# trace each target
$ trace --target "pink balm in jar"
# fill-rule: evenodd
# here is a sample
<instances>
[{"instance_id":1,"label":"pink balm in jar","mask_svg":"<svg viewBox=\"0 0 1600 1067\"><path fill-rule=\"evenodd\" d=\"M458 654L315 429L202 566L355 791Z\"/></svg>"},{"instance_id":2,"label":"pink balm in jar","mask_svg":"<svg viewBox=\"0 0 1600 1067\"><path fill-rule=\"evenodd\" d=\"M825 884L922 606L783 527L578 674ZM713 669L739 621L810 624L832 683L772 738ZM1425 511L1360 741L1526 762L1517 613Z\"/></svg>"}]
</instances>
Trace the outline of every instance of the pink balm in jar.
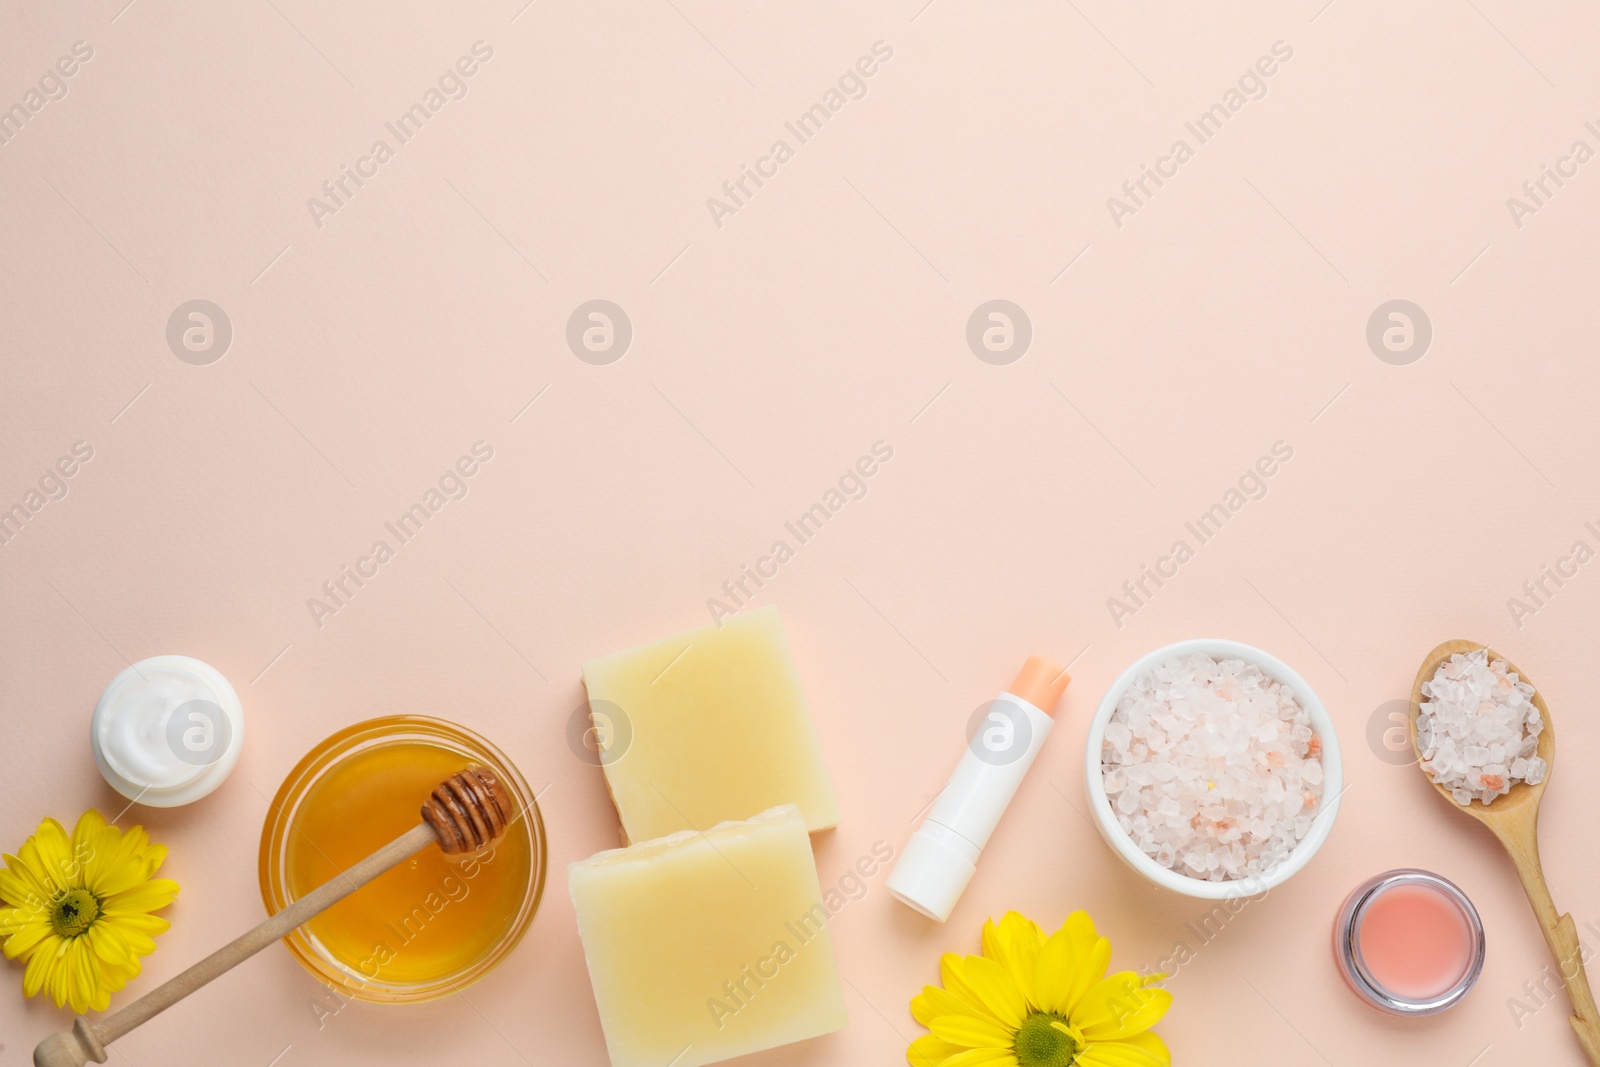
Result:
<instances>
[{"instance_id":1,"label":"pink balm in jar","mask_svg":"<svg viewBox=\"0 0 1600 1067\"><path fill-rule=\"evenodd\" d=\"M1402 1016L1432 1015L1453 1006L1472 988L1482 968L1485 951L1484 931L1474 906L1458 887L1440 876L1416 869L1401 869L1381 874L1358 887L1343 904L1334 928L1334 956L1345 979L1356 994L1378 1009Z\"/></svg>"}]
</instances>

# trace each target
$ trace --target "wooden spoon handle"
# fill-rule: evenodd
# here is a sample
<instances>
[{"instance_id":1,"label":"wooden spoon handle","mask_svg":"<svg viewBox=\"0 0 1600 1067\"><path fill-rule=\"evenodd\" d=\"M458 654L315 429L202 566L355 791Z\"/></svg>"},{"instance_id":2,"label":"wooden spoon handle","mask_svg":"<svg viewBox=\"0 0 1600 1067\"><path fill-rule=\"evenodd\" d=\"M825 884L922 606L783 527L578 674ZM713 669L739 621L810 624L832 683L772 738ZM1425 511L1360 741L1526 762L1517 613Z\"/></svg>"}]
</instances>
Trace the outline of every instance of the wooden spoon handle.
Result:
<instances>
[{"instance_id":1,"label":"wooden spoon handle","mask_svg":"<svg viewBox=\"0 0 1600 1067\"><path fill-rule=\"evenodd\" d=\"M51 1035L35 1049L35 1067L81 1067L88 1060L103 1064L107 1057L104 1046L119 1038L261 950L287 936L294 929L410 857L439 841L436 829L426 820L262 922L262 923L127 1006L95 1023L79 1016L71 1032Z\"/></svg>"},{"instance_id":2,"label":"wooden spoon handle","mask_svg":"<svg viewBox=\"0 0 1600 1067\"><path fill-rule=\"evenodd\" d=\"M1600 1014L1583 965L1583 952L1572 916L1558 913L1542 872L1535 841L1531 852L1513 849L1512 856L1523 886L1557 964L1558 973L1566 987L1574 1012L1569 1021L1592 1067L1600 1067Z\"/></svg>"}]
</instances>

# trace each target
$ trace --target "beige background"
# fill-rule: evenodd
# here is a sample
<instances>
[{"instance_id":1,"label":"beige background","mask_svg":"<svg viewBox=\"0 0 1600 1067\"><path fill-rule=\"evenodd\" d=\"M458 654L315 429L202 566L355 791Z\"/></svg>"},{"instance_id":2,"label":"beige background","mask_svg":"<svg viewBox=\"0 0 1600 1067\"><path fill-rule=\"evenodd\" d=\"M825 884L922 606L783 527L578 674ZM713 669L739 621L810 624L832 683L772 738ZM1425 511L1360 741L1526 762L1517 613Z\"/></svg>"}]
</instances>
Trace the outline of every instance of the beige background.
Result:
<instances>
[{"instance_id":1,"label":"beige background","mask_svg":"<svg viewBox=\"0 0 1600 1067\"><path fill-rule=\"evenodd\" d=\"M1316 686L1338 723L1350 780L1339 825L1314 864L1232 924L1179 973L1164 1033L1182 1064L1580 1064L1561 1004L1516 1023L1509 1004L1548 962L1511 870L1486 836L1366 740L1435 642L1458 635L1495 643L1531 672L1557 718L1562 756L1546 799L1545 857L1558 905L1600 927L1593 826L1600 785L1580 771L1600 746L1593 702L1600 564L1590 563L1519 627L1506 601L1600 522L1593 316L1600 162L1588 163L1519 228L1505 202L1600 121L1600 30L1589 4L1451 0L1137 7L1095 0L991 6L955 1L736 5L693 0L382 3L5 2L0 20L0 106L16 102L80 39L94 55L0 152L1 502L9 508L80 439L95 456L0 552L0 841L13 850L43 816L122 808L90 762L85 721L102 686L131 660L176 651L216 664L240 689L250 727L244 759L221 791L189 809L129 812L172 848L175 924L124 1003L260 917L254 858L267 798L302 752L340 725L401 710L453 717L499 741L543 794L555 877L525 944L466 998L399 1010L356 1004L317 1024L321 987L277 948L114 1047L113 1063L606 1063L562 871L616 838L602 782L564 743L583 660L706 622L708 602L879 439L895 456L757 596L782 606L846 818L815 843L825 885L882 838L898 849L959 751L964 720L1033 650L1076 661L1061 723L948 927L934 927L889 900L880 877L833 924L852 1022L845 1033L751 1059L762 1067L897 1063L917 1029L906 1008L944 949L975 951L981 918L1013 906L1050 925L1086 906L1130 968L1159 961L1206 909L1146 885L1117 863L1080 814L1086 715L1125 664L1158 644L1195 635L1233 636L1283 656ZM1465 1006L1434 1021L1389 1021L1343 989L1327 949L1337 903L1365 876L1403 864L1439 870L1475 898L1489 932L1489 966ZM1148 604L1116 626L1105 603L1279 439L1295 456ZM495 457L349 604L317 626L306 604L479 439ZM720 229L705 204L880 40L894 57ZM1279 40L1293 58L1120 229L1106 204ZM306 205L480 39L494 56L319 229ZM595 367L566 347L568 315L596 297L622 305L635 334L621 361ZM972 309L998 297L1026 309L1033 345L1007 367L980 362L964 341ZM1367 318L1391 298L1417 302L1435 333L1420 361L1390 366L1367 348ZM165 343L168 316L197 297L223 307L235 336L219 362L191 366ZM20 966L0 973L0 1064L19 1064L65 1014L20 996Z\"/></svg>"}]
</instances>

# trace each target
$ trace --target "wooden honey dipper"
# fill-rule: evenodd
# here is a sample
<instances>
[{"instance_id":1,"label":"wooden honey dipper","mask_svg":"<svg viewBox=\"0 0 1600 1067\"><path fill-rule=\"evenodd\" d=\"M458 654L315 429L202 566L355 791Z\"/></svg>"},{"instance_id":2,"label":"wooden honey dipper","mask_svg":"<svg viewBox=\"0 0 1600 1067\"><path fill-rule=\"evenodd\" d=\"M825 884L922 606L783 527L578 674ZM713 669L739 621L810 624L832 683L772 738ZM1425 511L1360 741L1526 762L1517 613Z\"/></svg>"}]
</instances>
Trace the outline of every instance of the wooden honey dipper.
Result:
<instances>
[{"instance_id":1,"label":"wooden honey dipper","mask_svg":"<svg viewBox=\"0 0 1600 1067\"><path fill-rule=\"evenodd\" d=\"M448 855L477 851L500 839L512 820L506 792L491 772L472 766L450 777L433 790L421 807L421 823L292 903L240 937L117 1012L93 1022L82 1016L77 1017L72 1030L48 1036L34 1049L35 1067L82 1067L87 1062L105 1063L109 1044L266 947L384 873L435 843Z\"/></svg>"}]
</instances>

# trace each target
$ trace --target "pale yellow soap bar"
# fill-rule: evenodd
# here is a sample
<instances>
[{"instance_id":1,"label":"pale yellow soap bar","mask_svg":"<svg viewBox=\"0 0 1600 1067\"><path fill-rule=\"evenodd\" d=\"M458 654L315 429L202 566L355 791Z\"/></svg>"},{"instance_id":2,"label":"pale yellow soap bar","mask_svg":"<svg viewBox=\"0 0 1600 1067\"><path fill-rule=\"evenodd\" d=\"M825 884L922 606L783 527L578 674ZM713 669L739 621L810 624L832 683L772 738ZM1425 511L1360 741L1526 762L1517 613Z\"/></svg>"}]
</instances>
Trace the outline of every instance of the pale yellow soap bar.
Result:
<instances>
[{"instance_id":1,"label":"pale yellow soap bar","mask_svg":"<svg viewBox=\"0 0 1600 1067\"><path fill-rule=\"evenodd\" d=\"M612 1067L695 1067L833 1032L848 1023L807 828L797 808L789 804L754 817L604 852L569 866L569 886Z\"/></svg>"},{"instance_id":2,"label":"pale yellow soap bar","mask_svg":"<svg viewBox=\"0 0 1600 1067\"><path fill-rule=\"evenodd\" d=\"M839 822L837 803L777 609L768 606L715 625L583 664L583 676L602 753L604 771L627 841L639 842L687 829L703 829L723 821L745 819L780 804L797 804L811 832L834 826Z\"/></svg>"}]
</instances>

